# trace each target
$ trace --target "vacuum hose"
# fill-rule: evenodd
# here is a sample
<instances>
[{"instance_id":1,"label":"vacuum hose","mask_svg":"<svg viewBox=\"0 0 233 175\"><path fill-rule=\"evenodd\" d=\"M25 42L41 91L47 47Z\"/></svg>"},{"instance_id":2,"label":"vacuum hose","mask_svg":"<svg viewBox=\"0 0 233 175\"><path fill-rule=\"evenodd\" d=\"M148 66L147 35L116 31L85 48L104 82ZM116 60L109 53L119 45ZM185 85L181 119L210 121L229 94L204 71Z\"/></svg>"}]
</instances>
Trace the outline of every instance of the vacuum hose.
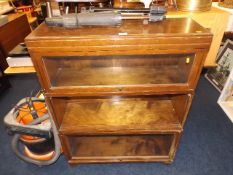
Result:
<instances>
[{"instance_id":1,"label":"vacuum hose","mask_svg":"<svg viewBox=\"0 0 233 175\"><path fill-rule=\"evenodd\" d=\"M39 166L49 165L54 163L59 157L61 152L61 145L60 140L58 136L58 132L55 125L54 121L51 118L50 120L54 137L55 148L54 152L55 152L52 159L45 161L41 161L32 159L24 155L20 152L18 147L20 138L22 136L19 134L15 134L13 137L11 144L13 150L17 157L18 157L23 160L27 162L32 163ZM40 123L45 120L49 118L49 115L45 115L41 117L34 120L29 124L31 125L35 125Z\"/></svg>"}]
</instances>

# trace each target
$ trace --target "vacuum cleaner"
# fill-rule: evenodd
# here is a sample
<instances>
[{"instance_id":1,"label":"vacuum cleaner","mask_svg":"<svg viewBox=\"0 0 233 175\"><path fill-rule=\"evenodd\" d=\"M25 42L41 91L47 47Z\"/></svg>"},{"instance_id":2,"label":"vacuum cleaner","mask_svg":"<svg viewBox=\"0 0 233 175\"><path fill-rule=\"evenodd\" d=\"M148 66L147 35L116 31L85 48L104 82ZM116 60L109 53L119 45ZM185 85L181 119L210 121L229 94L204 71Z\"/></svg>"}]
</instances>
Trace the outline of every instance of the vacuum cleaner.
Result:
<instances>
[{"instance_id":1,"label":"vacuum cleaner","mask_svg":"<svg viewBox=\"0 0 233 175\"><path fill-rule=\"evenodd\" d=\"M61 153L61 144L58 136L58 132L56 128L55 124L46 106L45 101L42 94L42 97L27 97L19 101L15 107L4 117L4 122L8 130L13 136L11 144L13 150L16 156L25 161L39 166L48 165L53 164L59 157Z\"/></svg>"}]
</instances>

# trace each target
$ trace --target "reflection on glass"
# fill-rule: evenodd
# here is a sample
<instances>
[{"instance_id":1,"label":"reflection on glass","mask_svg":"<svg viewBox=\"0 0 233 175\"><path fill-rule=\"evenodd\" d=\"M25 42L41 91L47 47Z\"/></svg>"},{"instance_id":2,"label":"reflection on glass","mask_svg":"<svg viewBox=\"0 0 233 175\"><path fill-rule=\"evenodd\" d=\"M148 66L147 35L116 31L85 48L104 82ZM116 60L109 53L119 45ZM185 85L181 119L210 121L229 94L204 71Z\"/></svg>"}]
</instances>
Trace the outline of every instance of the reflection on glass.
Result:
<instances>
[{"instance_id":1,"label":"reflection on glass","mask_svg":"<svg viewBox=\"0 0 233 175\"><path fill-rule=\"evenodd\" d=\"M192 66L194 55L192 54L180 54L174 55L152 55L142 56L138 55L130 56L106 56L84 57L44 57L43 59L44 63L51 85L55 87L66 86L97 86L120 85L129 85L152 84L162 84L185 83L188 81L188 77Z\"/></svg>"}]
</instances>

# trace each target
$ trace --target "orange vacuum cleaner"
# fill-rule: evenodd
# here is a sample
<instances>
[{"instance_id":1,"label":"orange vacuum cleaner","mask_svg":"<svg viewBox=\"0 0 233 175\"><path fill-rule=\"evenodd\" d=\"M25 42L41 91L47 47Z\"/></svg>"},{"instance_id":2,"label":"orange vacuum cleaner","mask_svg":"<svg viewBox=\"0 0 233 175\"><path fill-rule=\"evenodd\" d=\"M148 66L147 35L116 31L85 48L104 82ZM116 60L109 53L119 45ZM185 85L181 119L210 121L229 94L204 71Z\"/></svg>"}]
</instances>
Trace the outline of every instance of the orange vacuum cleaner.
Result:
<instances>
[{"instance_id":1,"label":"orange vacuum cleaner","mask_svg":"<svg viewBox=\"0 0 233 175\"><path fill-rule=\"evenodd\" d=\"M33 97L28 97L19 101L17 105L5 116L4 121L8 129L13 135L12 144L12 148L16 155L21 159L27 162L35 164L40 166L44 165L48 165L53 163L57 160L60 155L61 151L61 146L57 131L53 120L49 117L49 113L45 103L44 99ZM23 149L20 149L20 145L22 145Z\"/></svg>"}]
</instances>

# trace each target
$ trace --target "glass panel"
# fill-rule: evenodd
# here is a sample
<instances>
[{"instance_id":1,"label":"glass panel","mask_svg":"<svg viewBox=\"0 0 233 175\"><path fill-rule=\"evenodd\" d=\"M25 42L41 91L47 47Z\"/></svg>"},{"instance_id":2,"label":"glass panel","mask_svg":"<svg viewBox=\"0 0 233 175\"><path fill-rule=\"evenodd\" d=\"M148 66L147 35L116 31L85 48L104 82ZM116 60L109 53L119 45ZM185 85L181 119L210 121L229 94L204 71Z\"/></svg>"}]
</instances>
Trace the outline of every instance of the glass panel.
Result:
<instances>
[{"instance_id":1,"label":"glass panel","mask_svg":"<svg viewBox=\"0 0 233 175\"><path fill-rule=\"evenodd\" d=\"M126 85L154 84L162 84L185 83L188 81L188 77L190 72L194 57L194 54L179 54L175 55L169 54L171 55L152 55L142 56L138 55L132 56L107 56L85 57L47 57L43 58L44 63L50 80L50 82L53 87L68 86L81 86Z\"/></svg>"},{"instance_id":2,"label":"glass panel","mask_svg":"<svg viewBox=\"0 0 233 175\"><path fill-rule=\"evenodd\" d=\"M78 136L80 137L70 136L68 138L69 142L69 146L71 150L72 157L76 158L80 157L84 157L117 156L168 156L170 151L171 143L172 145L173 135L171 134L157 134L155 135L133 135L127 136L123 135L115 136Z\"/></svg>"}]
</instances>

